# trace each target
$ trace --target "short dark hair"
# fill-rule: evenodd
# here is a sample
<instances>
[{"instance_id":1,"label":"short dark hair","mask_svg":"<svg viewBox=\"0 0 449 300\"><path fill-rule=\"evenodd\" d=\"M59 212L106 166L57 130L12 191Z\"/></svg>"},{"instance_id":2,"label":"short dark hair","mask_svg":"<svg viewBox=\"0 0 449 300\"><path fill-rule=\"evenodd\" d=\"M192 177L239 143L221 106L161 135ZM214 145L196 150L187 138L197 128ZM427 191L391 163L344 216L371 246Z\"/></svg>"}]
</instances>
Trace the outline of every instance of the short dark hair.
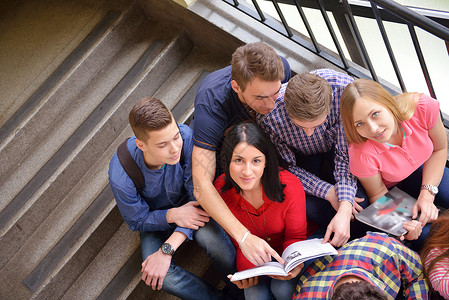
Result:
<instances>
[{"instance_id":1,"label":"short dark hair","mask_svg":"<svg viewBox=\"0 0 449 300\"><path fill-rule=\"evenodd\" d=\"M333 292L332 296L332 300L386 300L388 299L384 293L379 289L370 283L364 280L356 282L349 282L343 283L337 286Z\"/></svg>"},{"instance_id":2,"label":"short dark hair","mask_svg":"<svg viewBox=\"0 0 449 300\"><path fill-rule=\"evenodd\" d=\"M230 176L229 168L233 152L238 143L245 142L255 147L265 155L266 163L263 175L262 176L261 181L263 189L268 199L278 202L283 202L284 198L284 194L283 191L285 186L280 182L279 175L279 166L276 149L269 138L265 134L256 124L248 122L241 123L231 128L224 138L220 156L221 164L225 174L225 183L222 189L223 192L234 187L240 193L240 188Z\"/></svg>"},{"instance_id":3,"label":"short dark hair","mask_svg":"<svg viewBox=\"0 0 449 300\"><path fill-rule=\"evenodd\" d=\"M244 91L247 84L256 78L266 81L272 82L277 80L282 81L285 76L283 63L281 59L274 50L273 48L261 42L256 42L241 46L235 50L232 56L231 66L231 78L236 81L240 88Z\"/></svg>"},{"instance_id":4,"label":"short dark hair","mask_svg":"<svg viewBox=\"0 0 449 300\"><path fill-rule=\"evenodd\" d=\"M136 137L140 140L145 140L149 138L149 132L158 130L162 129L171 124L173 118L171 113L165 105L159 100L155 98L151 97L147 97L142 99L134 105L129 114L129 122L134 133Z\"/></svg>"}]
</instances>

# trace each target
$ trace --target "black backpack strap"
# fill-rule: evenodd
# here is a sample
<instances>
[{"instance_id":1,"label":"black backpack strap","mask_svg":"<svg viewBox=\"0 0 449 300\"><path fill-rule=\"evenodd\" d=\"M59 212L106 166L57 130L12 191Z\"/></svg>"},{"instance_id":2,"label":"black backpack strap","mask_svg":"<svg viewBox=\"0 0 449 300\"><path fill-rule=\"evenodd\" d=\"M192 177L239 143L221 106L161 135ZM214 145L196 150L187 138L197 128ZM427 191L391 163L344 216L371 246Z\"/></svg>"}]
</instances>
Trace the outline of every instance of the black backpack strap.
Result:
<instances>
[{"instance_id":1,"label":"black backpack strap","mask_svg":"<svg viewBox=\"0 0 449 300\"><path fill-rule=\"evenodd\" d=\"M184 152L184 148L182 146L181 151L180 161L179 162L182 167L184 165L185 157Z\"/></svg>"},{"instance_id":2,"label":"black backpack strap","mask_svg":"<svg viewBox=\"0 0 449 300\"><path fill-rule=\"evenodd\" d=\"M134 183L138 193L140 194L143 189L145 185L144 179L142 173L140 169L130 154L127 145L128 138L118 147L117 151L117 155L122 166L125 171Z\"/></svg>"}]
</instances>

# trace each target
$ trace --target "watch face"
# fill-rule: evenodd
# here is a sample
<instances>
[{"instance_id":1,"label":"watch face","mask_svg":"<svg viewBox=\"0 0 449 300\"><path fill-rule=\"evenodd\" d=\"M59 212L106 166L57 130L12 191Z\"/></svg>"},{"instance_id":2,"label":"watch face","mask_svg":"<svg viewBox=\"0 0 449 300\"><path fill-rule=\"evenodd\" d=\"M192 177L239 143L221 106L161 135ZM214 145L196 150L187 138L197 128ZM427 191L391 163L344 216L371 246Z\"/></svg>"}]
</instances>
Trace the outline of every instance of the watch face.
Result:
<instances>
[{"instance_id":1,"label":"watch face","mask_svg":"<svg viewBox=\"0 0 449 300\"><path fill-rule=\"evenodd\" d=\"M168 243L163 243L161 247L161 251L165 254L173 255L174 250L173 250L172 246Z\"/></svg>"},{"instance_id":2,"label":"watch face","mask_svg":"<svg viewBox=\"0 0 449 300\"><path fill-rule=\"evenodd\" d=\"M437 194L438 192L438 188L436 186L432 186L430 187L432 192L432 193Z\"/></svg>"}]
</instances>

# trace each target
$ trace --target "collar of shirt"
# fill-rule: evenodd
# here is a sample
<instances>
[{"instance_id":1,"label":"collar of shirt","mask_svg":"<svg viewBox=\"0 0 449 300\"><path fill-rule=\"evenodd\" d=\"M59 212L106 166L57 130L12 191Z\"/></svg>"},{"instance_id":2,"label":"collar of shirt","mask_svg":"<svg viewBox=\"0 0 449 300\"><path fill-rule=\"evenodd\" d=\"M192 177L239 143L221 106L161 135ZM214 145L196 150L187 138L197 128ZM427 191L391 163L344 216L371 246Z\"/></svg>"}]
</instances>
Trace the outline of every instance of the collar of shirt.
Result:
<instances>
[{"instance_id":1,"label":"collar of shirt","mask_svg":"<svg viewBox=\"0 0 449 300\"><path fill-rule=\"evenodd\" d=\"M241 211L246 211L250 214L257 216L259 216L266 212L272 203L266 196L264 192L263 194L263 198L264 204L262 205L257 209L256 209L245 199L243 197L235 188L232 188L230 192L230 195L231 193L233 199L237 199L237 202L238 206L243 210Z\"/></svg>"},{"instance_id":2,"label":"collar of shirt","mask_svg":"<svg viewBox=\"0 0 449 300\"><path fill-rule=\"evenodd\" d=\"M348 270L338 270L339 274L335 278L332 284L329 288L327 292L327 299L331 299L332 297L335 285L342 277L351 275L356 276L364 280L377 287L380 291L384 291L386 286L386 284L380 280L378 279L369 272L363 269L359 268L352 268Z\"/></svg>"},{"instance_id":3,"label":"collar of shirt","mask_svg":"<svg viewBox=\"0 0 449 300\"><path fill-rule=\"evenodd\" d=\"M392 147L385 143L381 143L370 140L365 141L374 148L378 154L380 154L384 152L389 150ZM413 132L409 126L406 122L402 122L404 123L401 123L402 129L403 127L405 138L404 136L404 141L406 140L408 136L412 135Z\"/></svg>"}]
</instances>

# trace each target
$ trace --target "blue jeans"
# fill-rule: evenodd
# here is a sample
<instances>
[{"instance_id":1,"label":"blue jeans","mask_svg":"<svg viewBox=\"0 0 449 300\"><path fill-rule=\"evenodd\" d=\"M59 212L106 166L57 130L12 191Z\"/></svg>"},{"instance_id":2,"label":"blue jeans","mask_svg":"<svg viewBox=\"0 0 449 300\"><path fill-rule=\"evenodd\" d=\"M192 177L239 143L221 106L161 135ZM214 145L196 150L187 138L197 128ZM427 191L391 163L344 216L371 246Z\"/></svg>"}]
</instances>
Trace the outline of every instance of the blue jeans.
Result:
<instances>
[{"instance_id":1,"label":"blue jeans","mask_svg":"<svg viewBox=\"0 0 449 300\"><path fill-rule=\"evenodd\" d=\"M195 232L194 237L198 244L203 248L217 268L230 288L237 289L235 285L230 282L225 276L236 272L235 262L236 256L235 249L226 233L212 218L206 225ZM163 283L162 290L168 293L183 299L222 299L222 293L202 279L178 266L173 258ZM160 247L172 233L174 231L170 230L167 231L140 232L142 255L144 261L150 255L156 252Z\"/></svg>"},{"instance_id":2,"label":"blue jeans","mask_svg":"<svg viewBox=\"0 0 449 300\"><path fill-rule=\"evenodd\" d=\"M321 179L330 183L331 184L335 184L335 180L333 173L335 166L334 162L335 156L335 149L333 148L328 152L309 155L296 154L297 165L307 171L315 175ZM335 209L332 206L327 200L306 193L306 210L307 220L316 223L320 227L323 237L327 227L336 213ZM357 188L356 197L366 199L362 202L358 204L365 208L369 205L369 202L364 189L360 183L358 183ZM365 235L365 231L360 227L358 223L354 222L351 226L351 239L360 237Z\"/></svg>"},{"instance_id":3,"label":"blue jeans","mask_svg":"<svg viewBox=\"0 0 449 300\"><path fill-rule=\"evenodd\" d=\"M407 193L413 197L417 198L420 192L422 183L422 166L419 168L405 179L396 185L399 188ZM444 171L443 176L439 185L439 191L435 198L434 204L438 206L444 210L449 208L449 168L446 167ZM430 228L431 224L427 223L424 227L420 236L417 240L407 241L407 245L412 249L418 252L420 251L422 247L430 232Z\"/></svg>"},{"instance_id":4,"label":"blue jeans","mask_svg":"<svg viewBox=\"0 0 449 300\"><path fill-rule=\"evenodd\" d=\"M259 276L257 285L244 289L245 299L248 300L256 299L259 300L266 300L275 299L279 300L288 299L292 299L292 296L296 289L296 286L298 281L298 277L292 279L287 281L279 280L275 280L268 276Z\"/></svg>"},{"instance_id":5,"label":"blue jeans","mask_svg":"<svg viewBox=\"0 0 449 300\"><path fill-rule=\"evenodd\" d=\"M421 189L422 179L422 166L413 173L408 177L396 185L399 188L413 197L416 198L418 197ZM449 208L449 169L445 168L443 176L439 186L439 193L436 195L434 203L438 206L442 208L443 210ZM407 240L403 243L414 251L419 252L424 244L425 241L429 235L431 223L427 223L423 228L420 237L416 240L409 241ZM379 230L370 226L357 222L360 231L377 231Z\"/></svg>"}]
</instances>

